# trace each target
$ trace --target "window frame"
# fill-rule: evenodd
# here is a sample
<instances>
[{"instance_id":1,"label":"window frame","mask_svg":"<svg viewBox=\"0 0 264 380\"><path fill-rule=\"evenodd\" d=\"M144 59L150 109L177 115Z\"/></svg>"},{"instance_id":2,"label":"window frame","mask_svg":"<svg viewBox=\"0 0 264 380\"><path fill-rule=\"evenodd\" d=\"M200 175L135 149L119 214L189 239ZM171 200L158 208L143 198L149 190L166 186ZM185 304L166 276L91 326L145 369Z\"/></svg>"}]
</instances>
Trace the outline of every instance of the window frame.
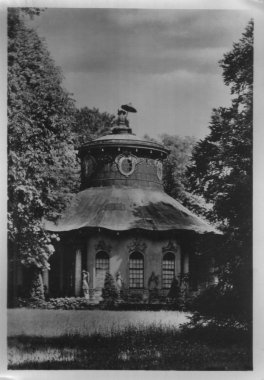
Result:
<instances>
[{"instance_id":1,"label":"window frame","mask_svg":"<svg viewBox=\"0 0 264 380\"><path fill-rule=\"evenodd\" d=\"M105 273L110 271L110 259L109 254L105 251L101 250L97 252L95 256L95 276L96 278L99 272L97 271L105 271ZM107 262L106 268L103 267L103 264L101 268L98 266L98 262L99 260L104 264L105 264L104 261ZM104 255L104 257L98 258L98 254L99 255L102 254Z\"/></svg>"},{"instance_id":2,"label":"window frame","mask_svg":"<svg viewBox=\"0 0 264 380\"><path fill-rule=\"evenodd\" d=\"M175 277L176 271L176 262L175 253L171 251L166 251L168 252L165 252L162 258L162 288L167 290L170 289L171 285L172 282ZM165 258L167 257L165 256L169 256L174 259L171 259ZM170 283L167 282L170 280ZM173 263L173 265L170 264ZM163 265L166 264L166 266Z\"/></svg>"},{"instance_id":3,"label":"window frame","mask_svg":"<svg viewBox=\"0 0 264 380\"><path fill-rule=\"evenodd\" d=\"M141 251L133 251L129 256L129 289L144 289L144 277L145 279L144 273L145 269L144 256ZM139 280L139 286L134 286L133 284L133 280ZM138 256L134 259L133 256ZM131 264L133 264L133 267L131 267ZM132 262L134 261L135 263Z\"/></svg>"}]
</instances>

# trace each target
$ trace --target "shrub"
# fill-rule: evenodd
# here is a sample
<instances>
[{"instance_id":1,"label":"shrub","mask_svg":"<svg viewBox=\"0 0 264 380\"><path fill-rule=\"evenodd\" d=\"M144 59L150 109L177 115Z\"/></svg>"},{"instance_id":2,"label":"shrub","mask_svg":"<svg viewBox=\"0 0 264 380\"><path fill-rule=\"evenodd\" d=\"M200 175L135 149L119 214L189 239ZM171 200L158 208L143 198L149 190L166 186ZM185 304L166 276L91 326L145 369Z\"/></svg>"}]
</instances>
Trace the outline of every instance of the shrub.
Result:
<instances>
[{"instance_id":1,"label":"shrub","mask_svg":"<svg viewBox=\"0 0 264 380\"><path fill-rule=\"evenodd\" d=\"M170 299L177 301L180 295L180 288L178 280L177 281L176 276L172 281L170 289L167 296Z\"/></svg>"},{"instance_id":2,"label":"shrub","mask_svg":"<svg viewBox=\"0 0 264 380\"><path fill-rule=\"evenodd\" d=\"M72 310L86 309L90 307L89 301L87 299L80 297L67 297L65 298L58 298L50 299L47 303L47 308L51 309L51 308L55 309L59 309Z\"/></svg>"},{"instance_id":3,"label":"shrub","mask_svg":"<svg viewBox=\"0 0 264 380\"><path fill-rule=\"evenodd\" d=\"M110 304L115 303L118 299L118 293L113 276L108 272L105 274L104 286L102 290L102 297L104 301L104 303Z\"/></svg>"},{"instance_id":4,"label":"shrub","mask_svg":"<svg viewBox=\"0 0 264 380\"><path fill-rule=\"evenodd\" d=\"M33 309L37 308L42 309L42 308L46 308L46 304L47 304L45 300L38 299L26 298L19 297L16 301L14 306L17 307L24 307Z\"/></svg>"},{"instance_id":5,"label":"shrub","mask_svg":"<svg viewBox=\"0 0 264 380\"><path fill-rule=\"evenodd\" d=\"M195 297L192 300L189 305L189 309L194 312L193 316L191 321L193 325L199 325L213 323L219 326L228 326L249 328L251 324L251 320L249 315L240 303L240 297L238 297L232 288L224 289L218 285L211 285Z\"/></svg>"},{"instance_id":6,"label":"shrub","mask_svg":"<svg viewBox=\"0 0 264 380\"><path fill-rule=\"evenodd\" d=\"M143 294L141 293L130 293L128 297L128 303L142 303L143 301Z\"/></svg>"},{"instance_id":7,"label":"shrub","mask_svg":"<svg viewBox=\"0 0 264 380\"><path fill-rule=\"evenodd\" d=\"M81 297L67 297L63 298L51 298L47 301L41 300L35 300L22 298L18 298L16 306L19 307L35 308L46 309L52 309L75 310L90 309L94 308L94 305L89 303L89 300L86 299Z\"/></svg>"}]
</instances>

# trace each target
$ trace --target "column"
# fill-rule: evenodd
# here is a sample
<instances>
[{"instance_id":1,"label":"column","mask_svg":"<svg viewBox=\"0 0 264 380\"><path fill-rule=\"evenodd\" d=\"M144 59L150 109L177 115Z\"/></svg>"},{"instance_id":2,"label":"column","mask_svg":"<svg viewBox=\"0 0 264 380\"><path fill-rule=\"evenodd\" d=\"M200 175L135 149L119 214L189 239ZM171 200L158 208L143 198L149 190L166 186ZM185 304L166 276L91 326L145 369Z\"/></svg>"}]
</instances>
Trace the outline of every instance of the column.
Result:
<instances>
[{"instance_id":1,"label":"column","mask_svg":"<svg viewBox=\"0 0 264 380\"><path fill-rule=\"evenodd\" d=\"M82 254L80 249L77 249L75 255L75 295L76 297L80 297L81 296L82 278Z\"/></svg>"},{"instance_id":2,"label":"column","mask_svg":"<svg viewBox=\"0 0 264 380\"><path fill-rule=\"evenodd\" d=\"M178 277L180 275L181 271L181 261L182 253L178 250L179 251L175 252L175 276Z\"/></svg>"},{"instance_id":3,"label":"column","mask_svg":"<svg viewBox=\"0 0 264 380\"><path fill-rule=\"evenodd\" d=\"M65 296L64 282L64 271L63 254L63 250L61 249L59 249L59 282L59 292L60 296Z\"/></svg>"},{"instance_id":4,"label":"column","mask_svg":"<svg viewBox=\"0 0 264 380\"><path fill-rule=\"evenodd\" d=\"M188 294L189 286L189 254L186 252L184 252L183 261L183 274L187 276L185 276L183 277L182 288L186 296Z\"/></svg>"},{"instance_id":5,"label":"column","mask_svg":"<svg viewBox=\"0 0 264 380\"><path fill-rule=\"evenodd\" d=\"M188 253L185 252L184 257L183 270L184 274L189 273L189 257Z\"/></svg>"},{"instance_id":6,"label":"column","mask_svg":"<svg viewBox=\"0 0 264 380\"><path fill-rule=\"evenodd\" d=\"M47 293L49 293L49 271L46 269L44 269L42 275L43 280L43 284L46 288Z\"/></svg>"}]
</instances>

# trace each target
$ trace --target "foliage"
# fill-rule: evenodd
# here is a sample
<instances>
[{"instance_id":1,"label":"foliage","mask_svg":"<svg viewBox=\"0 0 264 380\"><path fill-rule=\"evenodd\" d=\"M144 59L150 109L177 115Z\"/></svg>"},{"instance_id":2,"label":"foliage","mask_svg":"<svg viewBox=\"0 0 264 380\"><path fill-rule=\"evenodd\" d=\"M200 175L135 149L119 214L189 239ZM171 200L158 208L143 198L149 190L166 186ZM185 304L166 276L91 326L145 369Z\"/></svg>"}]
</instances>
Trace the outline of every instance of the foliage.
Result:
<instances>
[{"instance_id":1,"label":"foliage","mask_svg":"<svg viewBox=\"0 0 264 380\"><path fill-rule=\"evenodd\" d=\"M176 135L174 136L163 134L161 138L163 144L170 152L167 158L164 162L163 170L164 172L163 177L164 191L175 199L180 201L184 205L194 212L200 215L206 216L207 211L212 206L208 203L206 203L202 195L198 195L188 191L188 182L186 178L186 171L191 160L192 154L196 141L194 137L187 136L181 137Z\"/></svg>"},{"instance_id":2,"label":"foliage","mask_svg":"<svg viewBox=\"0 0 264 380\"><path fill-rule=\"evenodd\" d=\"M195 139L193 137L189 137L171 136L164 133L161 137L162 142L165 147L170 150L168 157L164 162L164 173L163 177L164 187L165 191L171 196L176 199L182 200L184 197L184 192L185 188L184 183L185 172L190 160L193 147L195 143Z\"/></svg>"},{"instance_id":3,"label":"foliage","mask_svg":"<svg viewBox=\"0 0 264 380\"><path fill-rule=\"evenodd\" d=\"M192 164L188 170L188 174L190 185L190 190L204 197L207 202L211 202L213 206L207 213L207 217L213 221L221 222L221 228L226 233L222 243L217 247L216 254L217 263L219 270L219 283L216 288L219 296L227 298L224 302L229 302L228 308L231 316L236 308L244 310L249 320L251 319L252 289L252 129L253 107L253 21L250 21L240 41L234 44L232 50L220 61L220 65L223 69L223 76L225 84L230 86L232 97L232 103L230 107L221 107L213 110L210 126L210 134L204 139L197 143L193 151ZM232 297L232 302L227 300ZM212 290L208 290L208 296Z\"/></svg>"},{"instance_id":4,"label":"foliage","mask_svg":"<svg viewBox=\"0 0 264 380\"><path fill-rule=\"evenodd\" d=\"M54 249L53 244L58 238L55 234L51 234L43 230L42 218L56 219L65 206L67 199L67 195L78 187L77 173L78 167L73 141L71 135L71 126L74 122L75 106L69 95L62 87L62 75L59 68L55 67L43 40L39 38L36 32L28 27L23 17L25 13L31 16L40 12L39 8L29 9L10 8L8 12L8 195L9 239L23 264L39 268L49 267L48 260Z\"/></svg>"},{"instance_id":5,"label":"foliage","mask_svg":"<svg viewBox=\"0 0 264 380\"><path fill-rule=\"evenodd\" d=\"M192 151L196 141L194 137L187 136L183 137L175 135L162 134L160 137L162 143L170 152L167 158L163 163L163 183L165 192L173 198L182 202L187 207L200 215L206 215L206 211L211 206L207 204L201 195L196 195L191 192L187 191L186 171L191 159ZM145 134L144 138L151 141L157 142L158 141Z\"/></svg>"},{"instance_id":6,"label":"foliage","mask_svg":"<svg viewBox=\"0 0 264 380\"><path fill-rule=\"evenodd\" d=\"M142 304L144 302L143 295L142 293L136 293L129 291L125 291L125 289L122 293L122 300L128 304Z\"/></svg>"},{"instance_id":7,"label":"foliage","mask_svg":"<svg viewBox=\"0 0 264 380\"><path fill-rule=\"evenodd\" d=\"M180 295L180 288L178 280L177 280L175 276L172 281L171 286L168 293L167 297L172 299L177 301Z\"/></svg>"},{"instance_id":8,"label":"foliage","mask_svg":"<svg viewBox=\"0 0 264 380\"><path fill-rule=\"evenodd\" d=\"M251 237L252 186L252 119L253 85L252 81L253 61L253 22L250 22L239 44L234 44L233 51L225 55L220 64L224 69L224 74L225 83L231 84L231 93L237 96L233 98L231 107L214 109L210 126L210 134L203 140L196 144L192 158L192 164L188 171L192 190L201 195L209 202L213 202L214 207L209 215L212 220L221 220L225 231L232 231L236 235ZM241 67L236 65L242 58L248 64L246 78L243 70L240 74ZM239 54L238 60L233 56ZM233 71L233 79L229 76Z\"/></svg>"},{"instance_id":9,"label":"foliage","mask_svg":"<svg viewBox=\"0 0 264 380\"><path fill-rule=\"evenodd\" d=\"M37 300L44 300L44 287L41 272L36 270L36 271L33 272L33 277L32 286L30 290L30 298L32 301Z\"/></svg>"},{"instance_id":10,"label":"foliage","mask_svg":"<svg viewBox=\"0 0 264 380\"><path fill-rule=\"evenodd\" d=\"M156 302L151 302L147 303L142 301L139 297L131 296L133 297L124 297L125 299L120 302L115 303L108 300L102 303L93 303L89 300L82 297L70 297L52 298L45 300L41 298L18 297L16 301L15 307L21 308L34 309L63 310L113 310L117 312L124 311L162 311L179 310L178 304L166 302L165 297L162 299L158 298ZM179 309L183 310L183 306Z\"/></svg>"},{"instance_id":11,"label":"foliage","mask_svg":"<svg viewBox=\"0 0 264 380\"><path fill-rule=\"evenodd\" d=\"M118 298L118 293L113 276L108 272L106 272L104 283L104 286L102 290L102 297L105 303L114 303Z\"/></svg>"},{"instance_id":12,"label":"foliage","mask_svg":"<svg viewBox=\"0 0 264 380\"><path fill-rule=\"evenodd\" d=\"M247 309L241 301L240 296L232 289L226 289L225 291L220 287L216 285L211 285L193 299L189 307L190 311L194 312L191 318L191 322L194 326L205 323L206 325L211 324L224 327L236 327L250 329L252 323L248 320Z\"/></svg>"},{"instance_id":13,"label":"foliage","mask_svg":"<svg viewBox=\"0 0 264 380\"><path fill-rule=\"evenodd\" d=\"M191 318L191 322L181 326L181 331L184 338L190 341L200 343L209 344L212 346L218 346L222 347L235 345L240 343L249 349L249 351L252 346L252 340L249 331L241 326L235 325L235 322L233 325L229 324L216 325L214 321L205 323L201 322L199 316L199 323L193 323L193 321L197 316L194 312Z\"/></svg>"},{"instance_id":14,"label":"foliage","mask_svg":"<svg viewBox=\"0 0 264 380\"><path fill-rule=\"evenodd\" d=\"M46 301L38 299L19 298L17 302L17 307L26 307L32 309L41 309L70 310L74 310L93 309L94 305L92 304L86 299L82 297L65 297L63 298L51 298Z\"/></svg>"},{"instance_id":15,"label":"foliage","mask_svg":"<svg viewBox=\"0 0 264 380\"><path fill-rule=\"evenodd\" d=\"M77 110L76 113L76 122L73 126L73 130L75 137L75 145L79 146L87 142L104 134L109 133L115 116L105 112L101 113L97 108L89 109L88 107L84 107Z\"/></svg>"}]
</instances>

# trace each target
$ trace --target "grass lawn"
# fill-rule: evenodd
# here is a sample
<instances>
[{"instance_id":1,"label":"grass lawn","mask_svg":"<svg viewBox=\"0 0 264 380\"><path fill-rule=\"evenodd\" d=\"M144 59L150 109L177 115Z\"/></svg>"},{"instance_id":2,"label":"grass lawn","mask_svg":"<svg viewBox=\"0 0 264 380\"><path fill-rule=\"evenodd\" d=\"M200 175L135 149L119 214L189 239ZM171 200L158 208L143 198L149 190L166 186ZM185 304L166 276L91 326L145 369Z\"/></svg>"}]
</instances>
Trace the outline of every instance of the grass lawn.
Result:
<instances>
[{"instance_id":1,"label":"grass lawn","mask_svg":"<svg viewBox=\"0 0 264 380\"><path fill-rule=\"evenodd\" d=\"M122 311L100 310L48 310L26 309L8 309L8 336L11 337L22 335L32 337L56 337L66 335L74 335L85 336L97 333L105 335L111 334L115 331L120 331L132 326L145 327L152 325L167 327L170 326L176 328L182 323L187 322L187 313L175 311Z\"/></svg>"},{"instance_id":2,"label":"grass lawn","mask_svg":"<svg viewBox=\"0 0 264 380\"><path fill-rule=\"evenodd\" d=\"M204 331L193 335L189 332L178 330L179 323L186 322L186 315L175 311L145 312L89 310L85 311L21 310L8 310L8 351L9 369L98 369L185 370L251 370L251 351L247 336L229 333L225 334L228 339L221 339L213 332Z\"/></svg>"}]
</instances>

